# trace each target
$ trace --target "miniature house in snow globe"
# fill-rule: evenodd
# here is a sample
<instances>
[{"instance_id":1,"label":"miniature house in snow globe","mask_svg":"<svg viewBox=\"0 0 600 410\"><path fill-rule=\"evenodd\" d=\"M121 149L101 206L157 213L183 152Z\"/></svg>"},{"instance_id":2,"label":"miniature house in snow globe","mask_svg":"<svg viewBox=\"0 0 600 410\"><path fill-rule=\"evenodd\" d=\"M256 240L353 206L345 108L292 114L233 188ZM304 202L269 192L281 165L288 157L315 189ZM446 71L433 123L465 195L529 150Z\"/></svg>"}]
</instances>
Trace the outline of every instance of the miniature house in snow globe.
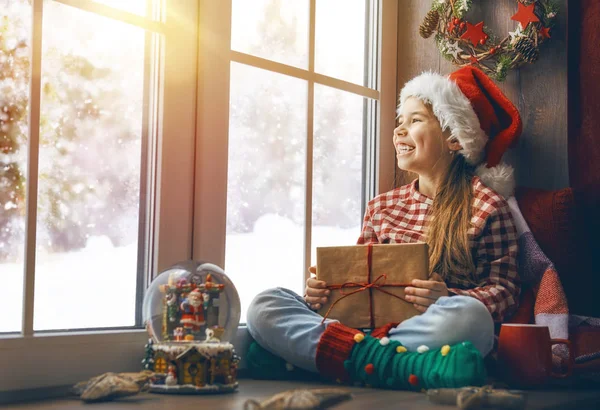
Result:
<instances>
[{"instance_id":1,"label":"miniature house in snow globe","mask_svg":"<svg viewBox=\"0 0 600 410\"><path fill-rule=\"evenodd\" d=\"M237 387L237 367L239 359L234 350L233 345L229 342L235 335L240 320L240 300L234 285L220 268L214 264L185 261L177 264L163 272L152 282L145 295L143 305L143 320L150 335L143 362L144 368L152 371L156 374L150 384L150 391L162 393L198 393L234 391Z\"/></svg>"}]
</instances>

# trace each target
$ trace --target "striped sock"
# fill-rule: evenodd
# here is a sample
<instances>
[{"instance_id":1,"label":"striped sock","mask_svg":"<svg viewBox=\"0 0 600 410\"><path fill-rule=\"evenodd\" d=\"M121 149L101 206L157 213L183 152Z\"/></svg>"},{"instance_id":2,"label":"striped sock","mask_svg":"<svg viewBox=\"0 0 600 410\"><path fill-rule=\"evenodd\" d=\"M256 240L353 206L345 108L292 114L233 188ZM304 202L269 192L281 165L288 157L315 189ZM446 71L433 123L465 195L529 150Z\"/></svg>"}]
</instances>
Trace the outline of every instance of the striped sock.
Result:
<instances>
[{"instance_id":1,"label":"striped sock","mask_svg":"<svg viewBox=\"0 0 600 410\"><path fill-rule=\"evenodd\" d=\"M322 375L342 381L361 382L374 387L406 390L484 385L486 378L486 373L481 353L469 342L458 343L452 346L445 346L440 349L423 351L422 353L407 351L401 343L389 340L386 336L379 339L339 324L328 325L317 350L317 366Z\"/></svg>"}]
</instances>

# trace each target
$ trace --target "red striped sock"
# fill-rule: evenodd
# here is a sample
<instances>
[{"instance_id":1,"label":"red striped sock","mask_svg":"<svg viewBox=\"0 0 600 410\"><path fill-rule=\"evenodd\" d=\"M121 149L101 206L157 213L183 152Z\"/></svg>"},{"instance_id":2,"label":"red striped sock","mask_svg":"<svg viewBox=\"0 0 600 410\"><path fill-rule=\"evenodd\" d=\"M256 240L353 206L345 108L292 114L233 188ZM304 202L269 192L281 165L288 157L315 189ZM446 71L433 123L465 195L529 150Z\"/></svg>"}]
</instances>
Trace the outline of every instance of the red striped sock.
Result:
<instances>
[{"instance_id":1,"label":"red striped sock","mask_svg":"<svg viewBox=\"0 0 600 410\"><path fill-rule=\"evenodd\" d=\"M350 328L339 323L333 323L328 325L319 342L316 355L316 364L320 374L326 377L343 382L349 382L350 378L344 367L344 361L348 359L355 344L354 336L358 333L363 333L355 329Z\"/></svg>"}]
</instances>

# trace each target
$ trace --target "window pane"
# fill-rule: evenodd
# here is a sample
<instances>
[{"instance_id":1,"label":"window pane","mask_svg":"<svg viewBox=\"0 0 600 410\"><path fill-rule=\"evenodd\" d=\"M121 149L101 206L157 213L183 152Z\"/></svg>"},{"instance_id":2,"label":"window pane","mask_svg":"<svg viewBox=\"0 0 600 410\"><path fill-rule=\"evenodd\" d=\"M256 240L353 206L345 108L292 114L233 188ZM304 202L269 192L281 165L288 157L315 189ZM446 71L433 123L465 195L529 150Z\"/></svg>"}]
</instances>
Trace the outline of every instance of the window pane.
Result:
<instances>
[{"instance_id":1,"label":"window pane","mask_svg":"<svg viewBox=\"0 0 600 410\"><path fill-rule=\"evenodd\" d=\"M127 326L135 323L141 142L142 106L144 79L144 30L51 1L46 1L44 7L39 180L38 194L37 247L34 330Z\"/></svg>"},{"instance_id":2,"label":"window pane","mask_svg":"<svg viewBox=\"0 0 600 410\"><path fill-rule=\"evenodd\" d=\"M241 321L245 322L247 307L257 293L269 287L282 286L301 293L303 285L304 225L307 100L307 83L302 80L238 64L231 63L230 114L226 252L226 271L238 288L242 305Z\"/></svg>"},{"instance_id":3,"label":"window pane","mask_svg":"<svg viewBox=\"0 0 600 410\"><path fill-rule=\"evenodd\" d=\"M327 246L355 245L360 233L362 218L363 141L364 128L363 124L365 98L318 84L315 84L315 91L313 169L312 251L312 264L316 264L316 246Z\"/></svg>"},{"instance_id":4,"label":"window pane","mask_svg":"<svg viewBox=\"0 0 600 410\"><path fill-rule=\"evenodd\" d=\"M4 291L0 301L0 333L21 331L23 296L24 244L25 214L26 210L25 195L28 124L27 110L29 94L29 82L31 17L31 6L27 0L0 1L0 278Z\"/></svg>"},{"instance_id":5,"label":"window pane","mask_svg":"<svg viewBox=\"0 0 600 410\"><path fill-rule=\"evenodd\" d=\"M147 16L147 5L156 2L158 0L93 0L94 2L99 3L131 13L136 14L142 16Z\"/></svg>"},{"instance_id":6,"label":"window pane","mask_svg":"<svg viewBox=\"0 0 600 410\"><path fill-rule=\"evenodd\" d=\"M282 63L302 68L308 68L308 39L309 17L309 0L251 0L232 0L232 49L238 51Z\"/></svg>"},{"instance_id":7,"label":"window pane","mask_svg":"<svg viewBox=\"0 0 600 410\"><path fill-rule=\"evenodd\" d=\"M316 5L315 59L316 72L357 84L365 85L364 75L365 71L365 44L366 0L317 0Z\"/></svg>"}]
</instances>

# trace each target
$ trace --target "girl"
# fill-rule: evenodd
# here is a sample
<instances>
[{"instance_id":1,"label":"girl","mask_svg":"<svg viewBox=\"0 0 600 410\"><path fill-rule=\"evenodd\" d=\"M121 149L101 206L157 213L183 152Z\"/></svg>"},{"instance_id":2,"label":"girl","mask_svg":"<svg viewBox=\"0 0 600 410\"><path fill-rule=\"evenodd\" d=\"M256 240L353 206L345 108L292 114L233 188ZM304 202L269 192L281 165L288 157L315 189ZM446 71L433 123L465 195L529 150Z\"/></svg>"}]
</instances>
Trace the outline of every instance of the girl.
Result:
<instances>
[{"instance_id":1,"label":"girl","mask_svg":"<svg viewBox=\"0 0 600 410\"><path fill-rule=\"evenodd\" d=\"M367 337L329 318L322 324L322 317L314 311L328 300L327 284L312 277L307 280L304 298L287 289L278 288L264 291L254 299L248 313L247 323L250 334L264 349L303 369L330 377L348 380L361 380L373 385L393 387L395 378L405 378L401 364L386 364L396 359L377 359L382 372L374 372L373 358L384 355L390 340L400 347L396 351L416 352L421 345L433 350L467 341L475 349L457 359L457 366L472 364L480 367L481 357L492 351L494 336L494 321L500 322L516 310L520 287L517 272L517 242L516 231L506 200L514 187L511 167L499 163L502 154L518 137L521 131L521 121L517 110L486 75L470 65L460 69L447 77L432 73L425 73L408 82L401 91L398 122L393 138L399 168L418 174L418 178L410 184L380 195L369 202L358 244L428 242L430 251L431 280L415 280L405 290L406 297L422 314L400 323L373 330ZM443 385L470 384L473 380L461 380L455 383L437 381L438 374L427 379L430 388L436 383ZM387 334L386 342L375 343L373 336ZM420 367L421 373L428 375L427 363Z\"/></svg>"}]
</instances>

